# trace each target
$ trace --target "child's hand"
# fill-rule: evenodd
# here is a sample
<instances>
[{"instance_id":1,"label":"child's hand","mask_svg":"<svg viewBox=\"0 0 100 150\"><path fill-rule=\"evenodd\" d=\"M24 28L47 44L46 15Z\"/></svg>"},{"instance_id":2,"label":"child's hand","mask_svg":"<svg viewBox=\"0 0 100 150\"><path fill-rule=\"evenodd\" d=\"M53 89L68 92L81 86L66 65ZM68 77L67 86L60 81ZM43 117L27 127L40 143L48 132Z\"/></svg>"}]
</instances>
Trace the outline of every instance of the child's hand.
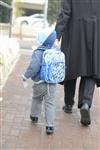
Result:
<instances>
[{"instance_id":1,"label":"child's hand","mask_svg":"<svg viewBox=\"0 0 100 150\"><path fill-rule=\"evenodd\" d=\"M23 75L22 76L22 80L25 81L28 79Z\"/></svg>"},{"instance_id":2,"label":"child's hand","mask_svg":"<svg viewBox=\"0 0 100 150\"><path fill-rule=\"evenodd\" d=\"M54 46L59 46L60 44L59 40L57 38L54 43Z\"/></svg>"},{"instance_id":3,"label":"child's hand","mask_svg":"<svg viewBox=\"0 0 100 150\"><path fill-rule=\"evenodd\" d=\"M23 87L26 88L28 87L28 82L27 81L23 81Z\"/></svg>"},{"instance_id":4,"label":"child's hand","mask_svg":"<svg viewBox=\"0 0 100 150\"><path fill-rule=\"evenodd\" d=\"M27 78L23 75L22 74L23 86L25 88L29 87L28 86Z\"/></svg>"}]
</instances>

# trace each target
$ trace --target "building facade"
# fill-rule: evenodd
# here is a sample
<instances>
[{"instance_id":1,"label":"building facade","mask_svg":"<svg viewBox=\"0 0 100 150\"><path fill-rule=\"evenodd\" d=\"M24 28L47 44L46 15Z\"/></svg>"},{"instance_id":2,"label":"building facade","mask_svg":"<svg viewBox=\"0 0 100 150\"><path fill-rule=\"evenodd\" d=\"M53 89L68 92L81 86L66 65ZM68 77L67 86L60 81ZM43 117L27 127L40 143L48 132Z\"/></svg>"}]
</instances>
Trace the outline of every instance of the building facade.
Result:
<instances>
[{"instance_id":1,"label":"building facade","mask_svg":"<svg viewBox=\"0 0 100 150\"><path fill-rule=\"evenodd\" d=\"M22 11L24 11L24 15L28 16L33 14L36 13L43 13L44 11L45 4L45 0L13 0L13 5L12 3L13 7L13 17L12 15L13 20L18 16L20 16L21 12L19 15L18 13Z\"/></svg>"}]
</instances>

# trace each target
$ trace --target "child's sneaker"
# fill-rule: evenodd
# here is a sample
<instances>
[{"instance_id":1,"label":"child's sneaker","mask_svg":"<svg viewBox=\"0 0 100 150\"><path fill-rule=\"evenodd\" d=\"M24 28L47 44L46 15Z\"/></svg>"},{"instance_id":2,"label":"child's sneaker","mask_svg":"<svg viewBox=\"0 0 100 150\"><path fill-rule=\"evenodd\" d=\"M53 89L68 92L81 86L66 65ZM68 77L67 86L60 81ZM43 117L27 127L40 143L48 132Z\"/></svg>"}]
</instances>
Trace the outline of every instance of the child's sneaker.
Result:
<instances>
[{"instance_id":1,"label":"child's sneaker","mask_svg":"<svg viewBox=\"0 0 100 150\"><path fill-rule=\"evenodd\" d=\"M30 120L31 119L33 123L37 123L38 121L38 117L34 117L30 116Z\"/></svg>"},{"instance_id":2,"label":"child's sneaker","mask_svg":"<svg viewBox=\"0 0 100 150\"><path fill-rule=\"evenodd\" d=\"M54 127L51 127L47 126L46 129L46 133L49 134L53 134L54 130Z\"/></svg>"}]
</instances>

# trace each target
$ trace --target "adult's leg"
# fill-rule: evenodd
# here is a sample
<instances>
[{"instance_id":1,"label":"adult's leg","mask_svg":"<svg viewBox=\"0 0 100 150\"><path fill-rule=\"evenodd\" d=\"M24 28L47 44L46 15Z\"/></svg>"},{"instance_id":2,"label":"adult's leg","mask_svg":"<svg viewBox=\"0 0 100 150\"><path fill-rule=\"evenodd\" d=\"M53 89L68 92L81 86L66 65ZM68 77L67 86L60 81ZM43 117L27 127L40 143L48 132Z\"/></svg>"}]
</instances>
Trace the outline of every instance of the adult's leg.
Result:
<instances>
[{"instance_id":1,"label":"adult's leg","mask_svg":"<svg viewBox=\"0 0 100 150\"><path fill-rule=\"evenodd\" d=\"M82 77L80 82L79 93L79 97L78 108L80 108L81 118L81 122L82 124L87 126L87 125L91 124L90 111L90 110L92 103L93 95L95 87L95 80L93 78L89 77Z\"/></svg>"},{"instance_id":2,"label":"adult's leg","mask_svg":"<svg viewBox=\"0 0 100 150\"><path fill-rule=\"evenodd\" d=\"M73 112L72 111L72 107L74 104L74 99L75 93L76 83L77 79L72 79L74 80L68 80L64 81L64 98L65 106L63 108L64 112L69 113Z\"/></svg>"},{"instance_id":3,"label":"adult's leg","mask_svg":"<svg viewBox=\"0 0 100 150\"><path fill-rule=\"evenodd\" d=\"M93 97L95 86L95 80L91 77L82 77L80 82L79 91L79 97L78 108L82 108L80 107L85 103L87 103L90 109L92 102Z\"/></svg>"}]
</instances>

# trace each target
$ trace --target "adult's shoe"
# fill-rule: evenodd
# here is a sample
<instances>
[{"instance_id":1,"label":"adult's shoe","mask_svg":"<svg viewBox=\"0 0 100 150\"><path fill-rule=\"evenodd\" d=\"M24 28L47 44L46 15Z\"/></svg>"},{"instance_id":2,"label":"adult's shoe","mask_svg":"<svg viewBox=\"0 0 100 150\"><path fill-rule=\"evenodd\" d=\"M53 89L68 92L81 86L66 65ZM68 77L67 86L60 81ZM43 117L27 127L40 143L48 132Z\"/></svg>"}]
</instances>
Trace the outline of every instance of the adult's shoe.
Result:
<instances>
[{"instance_id":1,"label":"adult's shoe","mask_svg":"<svg viewBox=\"0 0 100 150\"><path fill-rule=\"evenodd\" d=\"M64 105L66 106L62 106L64 107L62 108L65 113L72 113L72 105Z\"/></svg>"},{"instance_id":2,"label":"adult's shoe","mask_svg":"<svg viewBox=\"0 0 100 150\"><path fill-rule=\"evenodd\" d=\"M84 103L86 104L83 104L80 110L81 116L81 121L80 121L82 125L87 126L91 124L90 114L90 110L88 104Z\"/></svg>"}]
</instances>

